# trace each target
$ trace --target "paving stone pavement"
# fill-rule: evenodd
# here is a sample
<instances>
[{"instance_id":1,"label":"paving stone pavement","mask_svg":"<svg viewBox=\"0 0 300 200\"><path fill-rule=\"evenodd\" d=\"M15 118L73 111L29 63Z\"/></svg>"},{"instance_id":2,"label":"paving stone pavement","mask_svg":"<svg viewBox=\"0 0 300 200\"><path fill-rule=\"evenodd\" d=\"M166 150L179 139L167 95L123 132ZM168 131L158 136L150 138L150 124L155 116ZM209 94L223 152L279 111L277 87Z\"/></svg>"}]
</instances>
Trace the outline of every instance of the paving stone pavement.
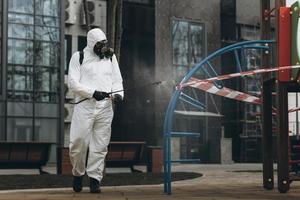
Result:
<instances>
[{"instance_id":1,"label":"paving stone pavement","mask_svg":"<svg viewBox=\"0 0 300 200\"><path fill-rule=\"evenodd\" d=\"M53 189L29 190L20 190L0 191L0 200L84 200L82 199L91 200L97 199L108 200L166 200L170 199L181 200L192 200L196 199L203 200L239 200L243 199L248 200L300 200L300 182L292 182L290 191L284 195L278 192L275 185L275 189L267 191L262 188L262 173L256 171L261 169L261 165L253 164L211 165L202 165L178 165L174 167L174 171L190 171L203 173L205 175L199 178L175 182L172 184L173 188L173 192L172 195L165 195L163 192L163 185L129 186L103 187L101 194L93 194L89 193L89 189L85 188L81 193L74 193L71 188Z\"/></svg>"}]
</instances>

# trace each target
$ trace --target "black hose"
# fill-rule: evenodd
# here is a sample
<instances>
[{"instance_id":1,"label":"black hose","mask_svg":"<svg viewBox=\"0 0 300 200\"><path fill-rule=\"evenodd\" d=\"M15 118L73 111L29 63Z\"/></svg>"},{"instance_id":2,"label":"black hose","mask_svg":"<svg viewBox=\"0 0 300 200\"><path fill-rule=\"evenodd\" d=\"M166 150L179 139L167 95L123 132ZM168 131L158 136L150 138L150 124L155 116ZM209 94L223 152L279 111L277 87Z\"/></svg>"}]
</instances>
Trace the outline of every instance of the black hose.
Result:
<instances>
[{"instance_id":1,"label":"black hose","mask_svg":"<svg viewBox=\"0 0 300 200\"><path fill-rule=\"evenodd\" d=\"M69 104L75 105L87 100L91 98L86 98L84 99L83 99L77 102L66 102Z\"/></svg>"},{"instance_id":2,"label":"black hose","mask_svg":"<svg viewBox=\"0 0 300 200\"><path fill-rule=\"evenodd\" d=\"M161 81L156 81L158 82L155 82L147 84L140 86L127 89L118 90L118 91L109 92L108 94L112 94L124 91L128 91L139 88L143 88L147 86L156 85L162 84L161 83ZM70 104L75 105L87 100L91 98L86 98L84 99L83 99L77 102L68 102L68 104Z\"/></svg>"}]
</instances>

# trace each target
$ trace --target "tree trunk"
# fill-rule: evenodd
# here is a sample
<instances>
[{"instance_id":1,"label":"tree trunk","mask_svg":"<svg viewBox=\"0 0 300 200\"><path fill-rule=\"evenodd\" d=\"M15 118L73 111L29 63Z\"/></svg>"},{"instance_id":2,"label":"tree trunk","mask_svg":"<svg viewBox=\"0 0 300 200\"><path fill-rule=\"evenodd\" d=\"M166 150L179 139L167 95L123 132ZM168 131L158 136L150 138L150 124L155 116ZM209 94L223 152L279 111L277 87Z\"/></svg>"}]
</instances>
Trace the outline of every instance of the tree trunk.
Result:
<instances>
[{"instance_id":1,"label":"tree trunk","mask_svg":"<svg viewBox=\"0 0 300 200\"><path fill-rule=\"evenodd\" d=\"M87 1L85 0L83 0L83 5L85 17L86 26L87 32L91 29L90 22L90 17L89 19L90 15L88 14L87 5Z\"/></svg>"},{"instance_id":2,"label":"tree trunk","mask_svg":"<svg viewBox=\"0 0 300 200\"><path fill-rule=\"evenodd\" d=\"M114 47L115 49L115 53L117 57L118 61L120 58L121 45L122 31L122 12L123 2L122 0L118 0L117 11L116 15L115 30L115 43Z\"/></svg>"},{"instance_id":3,"label":"tree trunk","mask_svg":"<svg viewBox=\"0 0 300 200\"><path fill-rule=\"evenodd\" d=\"M119 61L120 57L121 43L122 31L122 4L123 6L122 0L111 0L107 1L107 35L108 41L110 46L114 48L116 56Z\"/></svg>"}]
</instances>

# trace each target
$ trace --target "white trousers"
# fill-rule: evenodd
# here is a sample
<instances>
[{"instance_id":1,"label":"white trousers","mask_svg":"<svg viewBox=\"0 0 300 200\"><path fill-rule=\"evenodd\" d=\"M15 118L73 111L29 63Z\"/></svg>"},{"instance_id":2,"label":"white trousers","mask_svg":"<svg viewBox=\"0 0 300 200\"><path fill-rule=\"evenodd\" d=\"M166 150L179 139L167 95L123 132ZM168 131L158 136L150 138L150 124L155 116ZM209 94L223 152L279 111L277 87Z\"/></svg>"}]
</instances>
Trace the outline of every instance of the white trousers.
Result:
<instances>
[{"instance_id":1,"label":"white trousers","mask_svg":"<svg viewBox=\"0 0 300 200\"><path fill-rule=\"evenodd\" d=\"M89 177L97 179L99 181L101 181L103 177L103 171L105 163L105 157L107 153L107 147L109 143L111 135L111 126L113 115L112 103L111 99L107 99L100 101L93 100L87 100L79 104L75 105L73 114L72 119L70 133L70 141L69 150L70 160L73 167L72 172L74 176L82 176L86 172ZM89 149L87 164L86 161L87 151Z\"/></svg>"}]
</instances>

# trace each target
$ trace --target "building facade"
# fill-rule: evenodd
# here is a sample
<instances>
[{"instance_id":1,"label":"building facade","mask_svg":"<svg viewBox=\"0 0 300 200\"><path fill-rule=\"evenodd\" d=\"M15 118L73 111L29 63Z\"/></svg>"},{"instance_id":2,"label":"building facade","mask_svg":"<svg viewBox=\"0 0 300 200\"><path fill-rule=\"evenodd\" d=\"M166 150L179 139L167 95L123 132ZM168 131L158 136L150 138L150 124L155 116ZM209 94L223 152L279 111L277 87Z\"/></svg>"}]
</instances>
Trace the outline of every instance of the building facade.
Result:
<instances>
[{"instance_id":1,"label":"building facade","mask_svg":"<svg viewBox=\"0 0 300 200\"><path fill-rule=\"evenodd\" d=\"M54 161L56 156L56 147L61 145L62 141L61 138L63 127L62 119L63 85L61 84L63 80L62 72L63 56L63 45L61 41L62 31L61 10L63 1L55 0L1 0L1 65L0 69L1 73L0 112L0 141L7 141L48 142L53 143L50 160Z\"/></svg>"},{"instance_id":2,"label":"building facade","mask_svg":"<svg viewBox=\"0 0 300 200\"><path fill-rule=\"evenodd\" d=\"M198 1L185 1L182 5L182 1L138 0L124 0L122 12L122 28L121 53L119 63L124 82L125 94L124 101L116 107L112 130L112 141L146 141L148 145L162 145L164 115L174 87L192 67L196 63L202 60L208 53L217 50L220 46L220 11L220 1L216 0L203 3ZM178 128L204 133L198 141L186 140L173 140L175 157L187 158L204 155L201 159L205 161L216 161L213 155L209 155L209 142L221 138L221 122L220 118L209 119L206 115L201 117L179 116L181 122ZM86 34L79 19L75 17L73 22L66 21L65 36L66 51L67 57L81 48ZM72 106L66 104L68 112L65 128L65 146L68 146L68 133L72 110ZM204 95L210 111L215 111L215 107L220 110L220 101L219 97L214 97L214 102L209 101L208 97ZM67 12L71 12L80 17L80 2L76 1L76 6L67 7ZM164 86L143 86L156 81L165 81ZM96 26L105 30L105 26L100 23ZM212 7L216 12L208 12ZM99 3L104 1L91 1ZM219 64L218 60L213 64Z\"/></svg>"},{"instance_id":3,"label":"building facade","mask_svg":"<svg viewBox=\"0 0 300 200\"><path fill-rule=\"evenodd\" d=\"M64 43L65 47L64 56L64 76L65 100L64 109L65 113L64 118L64 147L69 147L69 141L70 127L74 106L74 105L68 103L69 101L73 101L74 96L68 89L67 83L68 81L68 76L69 62L73 53L81 51L85 48L87 43L86 39L87 29L83 9L83 5L82 0L65 0L65 10L64 33ZM107 1L103 0L89 0L87 2L90 19L91 27L97 27L102 29L104 33L107 33L106 27L106 23Z\"/></svg>"},{"instance_id":4,"label":"building facade","mask_svg":"<svg viewBox=\"0 0 300 200\"><path fill-rule=\"evenodd\" d=\"M253 40L259 38L259 0L252 1L220 0L203 1L193 0L123 0L121 51L119 63L121 72L124 80L125 96L124 101L116 107L112 130L112 140L125 141L146 141L148 145L162 145L163 135L163 125L166 109L175 86L192 67L211 53L226 45L243 40ZM63 92L66 87L69 60L74 52L81 50L86 46L86 34L87 30L82 10L82 1L74 0L1 0L1 19L0 96L0 141L42 141L53 142L52 160L55 160L55 146L69 146L69 131L73 107L69 104L64 104L64 99L72 101L72 94ZM218 117L182 115L183 111L195 111L183 104L178 107L175 122L177 130L193 132L199 132L203 135L198 140L180 139L174 139L172 142L175 158L191 158L200 157L203 162L220 162L215 146L222 137L222 126L226 127L224 137L233 138L233 155L236 162L240 160L241 145L240 135L247 133L249 126L241 121L248 117L245 113L248 109L253 114L259 109L214 96L191 90L190 92L207 105L207 112L219 114ZM107 18L109 13L106 0L89 0L88 4L92 27L99 27L107 33ZM235 70L227 67L232 65L233 61L225 57L212 61L218 74L225 74ZM249 68L259 65L259 56L257 52L248 52L246 60ZM233 81L230 86L234 89L245 88L245 83L238 81ZM160 86L143 86L157 81L164 81ZM250 82L248 90L253 90Z\"/></svg>"}]
</instances>

